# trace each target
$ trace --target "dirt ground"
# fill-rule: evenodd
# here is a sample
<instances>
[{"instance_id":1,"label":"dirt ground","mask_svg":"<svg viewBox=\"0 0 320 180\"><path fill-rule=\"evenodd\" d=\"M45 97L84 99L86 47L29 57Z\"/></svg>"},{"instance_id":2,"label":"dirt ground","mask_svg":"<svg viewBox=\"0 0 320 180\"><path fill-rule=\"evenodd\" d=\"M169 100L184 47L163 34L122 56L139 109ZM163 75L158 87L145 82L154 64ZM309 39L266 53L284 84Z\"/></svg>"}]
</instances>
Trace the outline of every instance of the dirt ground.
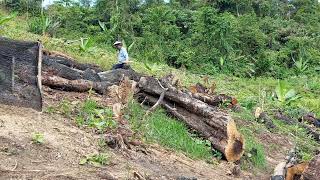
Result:
<instances>
[{"instance_id":1,"label":"dirt ground","mask_svg":"<svg viewBox=\"0 0 320 180\"><path fill-rule=\"evenodd\" d=\"M88 165L79 165L79 160L87 155L99 153L99 147L98 143L99 135L84 129L77 128L71 120L57 114L53 115L45 113L41 113L30 109L0 105L0 180L13 179L21 180L28 179L55 179L59 180L70 179L144 179L168 179L191 180L195 179L206 180L250 179L268 179L269 175L261 173L253 174L242 171L239 177L232 176L230 172L234 165L223 161L216 165L190 159L182 154L170 151L156 145L149 146L142 151L138 148L132 149L114 150L108 149L108 153L110 157L110 163L102 167L95 167ZM87 95L78 93L62 93L47 89L45 93L45 106L52 104L65 98L82 101ZM32 143L32 135L37 132L44 134L44 143L39 145ZM273 165L277 163L278 159L285 158L279 154L272 157L268 156L268 162Z\"/></svg>"}]
</instances>

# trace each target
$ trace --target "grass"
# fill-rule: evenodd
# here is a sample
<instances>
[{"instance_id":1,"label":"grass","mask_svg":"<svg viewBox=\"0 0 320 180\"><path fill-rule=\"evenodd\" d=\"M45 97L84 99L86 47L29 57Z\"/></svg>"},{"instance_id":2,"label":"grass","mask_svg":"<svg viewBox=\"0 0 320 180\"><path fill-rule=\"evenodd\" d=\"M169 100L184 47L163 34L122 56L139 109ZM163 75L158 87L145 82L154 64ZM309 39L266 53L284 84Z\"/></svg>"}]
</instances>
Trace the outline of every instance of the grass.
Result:
<instances>
[{"instance_id":1,"label":"grass","mask_svg":"<svg viewBox=\"0 0 320 180\"><path fill-rule=\"evenodd\" d=\"M240 127L240 131L244 136L246 141L245 151L245 155L243 159L242 168L245 169L251 169L254 167L259 168L261 169L266 167L266 156L264 148L262 143L260 143L254 135L253 131L251 129L242 127L241 129Z\"/></svg>"},{"instance_id":2,"label":"grass","mask_svg":"<svg viewBox=\"0 0 320 180\"><path fill-rule=\"evenodd\" d=\"M309 135L305 129L297 125L289 125L285 124L281 121L277 120L273 120L279 131L279 133L283 134L287 136L291 139L294 144L294 146L298 148L299 155L300 155L302 160L304 161L308 161L312 159L313 155L319 147L319 144Z\"/></svg>"},{"instance_id":3,"label":"grass","mask_svg":"<svg viewBox=\"0 0 320 180\"><path fill-rule=\"evenodd\" d=\"M210 160L212 156L210 145L207 141L201 139L189 133L189 132L185 125L173 118L169 118L166 114L162 109L158 109L150 115L143 119L145 112L139 104L134 101L131 101L128 106L126 112L129 119L130 124L136 132L142 132L142 136L146 142L153 143L157 143L165 147L181 152L185 153L189 157L197 159Z\"/></svg>"}]
</instances>

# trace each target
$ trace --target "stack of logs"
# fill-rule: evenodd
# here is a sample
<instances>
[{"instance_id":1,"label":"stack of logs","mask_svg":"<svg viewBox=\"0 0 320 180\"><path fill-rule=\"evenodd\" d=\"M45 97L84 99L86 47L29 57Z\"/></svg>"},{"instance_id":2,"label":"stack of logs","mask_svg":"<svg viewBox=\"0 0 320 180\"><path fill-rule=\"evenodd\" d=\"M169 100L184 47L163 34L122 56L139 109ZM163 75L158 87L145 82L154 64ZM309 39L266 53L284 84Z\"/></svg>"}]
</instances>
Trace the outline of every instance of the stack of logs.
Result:
<instances>
[{"instance_id":1,"label":"stack of logs","mask_svg":"<svg viewBox=\"0 0 320 180\"><path fill-rule=\"evenodd\" d=\"M244 137L238 132L234 120L225 112L217 108L220 104L232 99L226 95L218 96L210 95L203 93L193 93L186 89L182 90L178 88L173 81L172 76L167 76L161 79L149 76L145 76L137 73L131 69L124 70L124 69L113 70L104 72L97 66L88 64L81 64L63 56L54 56L46 52L43 57L42 78L43 85L56 89L67 91L85 92L91 90L93 90L100 94L104 94L108 93L108 87L114 85L118 85L124 76L136 82L138 89L139 89L135 96L137 100L153 107L161 106L170 114L183 122L189 127L197 132L201 136L211 142L213 148L220 151L224 155L225 159L232 162L240 160L244 152Z\"/></svg>"}]
</instances>

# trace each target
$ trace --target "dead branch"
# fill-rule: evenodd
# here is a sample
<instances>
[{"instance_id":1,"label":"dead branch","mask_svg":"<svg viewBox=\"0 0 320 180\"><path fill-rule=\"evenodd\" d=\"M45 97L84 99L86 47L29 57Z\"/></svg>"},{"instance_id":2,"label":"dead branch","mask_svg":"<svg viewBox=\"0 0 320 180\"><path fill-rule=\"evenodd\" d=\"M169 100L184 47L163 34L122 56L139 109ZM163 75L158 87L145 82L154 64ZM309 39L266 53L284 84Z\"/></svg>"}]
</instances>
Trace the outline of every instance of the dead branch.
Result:
<instances>
[{"instance_id":1,"label":"dead branch","mask_svg":"<svg viewBox=\"0 0 320 180\"><path fill-rule=\"evenodd\" d=\"M164 90L161 94L157 102L145 113L144 117L145 117L155 110L159 105L161 105L162 102L164 98L166 90Z\"/></svg>"}]
</instances>

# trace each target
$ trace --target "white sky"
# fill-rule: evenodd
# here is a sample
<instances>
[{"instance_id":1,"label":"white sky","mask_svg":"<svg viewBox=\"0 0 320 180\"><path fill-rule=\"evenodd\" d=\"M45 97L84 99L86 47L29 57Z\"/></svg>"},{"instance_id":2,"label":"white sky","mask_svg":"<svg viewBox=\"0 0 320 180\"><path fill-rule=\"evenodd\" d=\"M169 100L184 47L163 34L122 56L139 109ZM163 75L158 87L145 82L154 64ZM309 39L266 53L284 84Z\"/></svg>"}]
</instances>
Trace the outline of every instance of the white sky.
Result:
<instances>
[{"instance_id":1,"label":"white sky","mask_svg":"<svg viewBox=\"0 0 320 180\"><path fill-rule=\"evenodd\" d=\"M43 2L42 6L45 7L53 3L53 0L43 0Z\"/></svg>"}]
</instances>

